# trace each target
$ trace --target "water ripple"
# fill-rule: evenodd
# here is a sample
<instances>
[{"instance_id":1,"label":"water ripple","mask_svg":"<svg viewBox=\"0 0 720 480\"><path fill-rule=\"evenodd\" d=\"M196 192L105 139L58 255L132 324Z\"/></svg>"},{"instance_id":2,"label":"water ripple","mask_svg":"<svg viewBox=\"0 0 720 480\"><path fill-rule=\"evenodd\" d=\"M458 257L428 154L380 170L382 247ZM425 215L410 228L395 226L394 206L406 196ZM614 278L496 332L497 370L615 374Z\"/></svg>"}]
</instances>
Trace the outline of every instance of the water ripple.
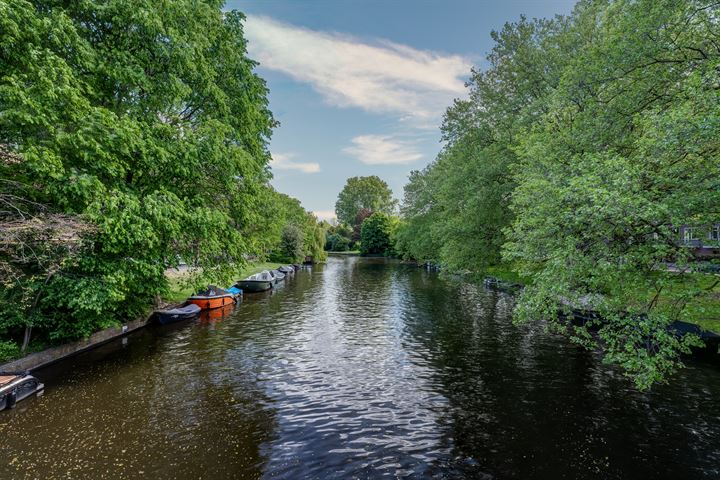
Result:
<instances>
[{"instance_id":1,"label":"water ripple","mask_svg":"<svg viewBox=\"0 0 720 480\"><path fill-rule=\"evenodd\" d=\"M148 330L132 335L126 345L120 341L38 373L47 384L46 395L0 417L0 478L503 478L718 478L720 455L720 376L715 366L691 362L671 383L644 394L637 393L617 370L602 364L599 358L545 332L542 323L518 328L511 323L512 297L385 259L332 258L326 266L299 272L282 288L267 294L249 295L235 311L189 324Z\"/></svg>"}]
</instances>

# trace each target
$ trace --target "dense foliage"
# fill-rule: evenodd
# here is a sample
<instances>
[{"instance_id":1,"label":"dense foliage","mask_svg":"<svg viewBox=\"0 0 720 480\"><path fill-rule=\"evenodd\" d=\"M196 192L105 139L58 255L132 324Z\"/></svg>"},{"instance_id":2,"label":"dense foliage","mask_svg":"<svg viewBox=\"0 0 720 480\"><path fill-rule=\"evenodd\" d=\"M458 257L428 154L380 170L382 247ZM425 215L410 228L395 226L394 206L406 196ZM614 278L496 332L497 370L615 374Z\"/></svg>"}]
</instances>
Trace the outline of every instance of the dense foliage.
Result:
<instances>
[{"instance_id":1,"label":"dense foliage","mask_svg":"<svg viewBox=\"0 0 720 480\"><path fill-rule=\"evenodd\" d=\"M351 248L355 246L355 242L352 240L353 234L353 229L349 226L342 224L336 225L327 225L326 232L326 237L325 250L330 251L341 252L351 250Z\"/></svg>"},{"instance_id":2,"label":"dense foliage","mask_svg":"<svg viewBox=\"0 0 720 480\"><path fill-rule=\"evenodd\" d=\"M709 2L691 0L581 1L569 17L511 23L492 36L496 42L486 70L472 72L469 99L457 101L447 112L443 128L447 144L435 162L421 172L412 172L401 211L405 220L398 235L398 247L405 256L466 269L482 269L503 259L532 281L521 296L516 309L518 320L544 319L582 345L605 350L606 360L620 364L642 389L663 379L679 365L678 356L694 339L679 340L666 329L672 320L686 318L689 306L717 292L717 282L700 282L690 275L683 278L686 288L672 289L678 278L665 271L664 262L672 261L682 269L691 259L691 251L679 240L677 226L720 224L720 89L717 82L720 63L720 7ZM578 307L597 309L605 318L596 337L583 328L568 329L557 313Z\"/></svg>"},{"instance_id":3,"label":"dense foliage","mask_svg":"<svg viewBox=\"0 0 720 480\"><path fill-rule=\"evenodd\" d=\"M335 207L335 212L339 222L349 225L355 225L357 216L362 210L366 210L370 212L381 212L390 214L395 210L396 202L392 197L392 192L386 182L376 176L368 176L366 177L353 177L349 178L339 195Z\"/></svg>"},{"instance_id":4,"label":"dense foliage","mask_svg":"<svg viewBox=\"0 0 720 480\"><path fill-rule=\"evenodd\" d=\"M56 249L33 261L11 252L0 258L13 274L4 277L0 297L0 337L15 343L28 325L36 325L48 341L75 338L144 312L152 298L166 291L165 269L183 260L214 277L243 264L248 255L260 255L279 246L287 215L277 215L279 197L267 184L269 175L267 143L275 122L268 108L266 83L253 72L255 63L247 57L240 12L223 12L221 0L160 2L112 0L102 2L47 0L1 0L0 7L0 179L5 193L10 186L33 211L13 209L0 221L38 221L41 225L34 237L58 237L52 215L62 215L79 228L63 233ZM302 208L291 216L303 231L303 251L322 256L324 233ZM26 238L26 245L38 244L31 238Z\"/></svg>"},{"instance_id":5,"label":"dense foliage","mask_svg":"<svg viewBox=\"0 0 720 480\"><path fill-rule=\"evenodd\" d=\"M362 254L377 254L385 256L390 256L394 255L395 237L395 233L397 229L397 219L387 214L376 212L362 222L360 250Z\"/></svg>"},{"instance_id":6,"label":"dense foliage","mask_svg":"<svg viewBox=\"0 0 720 480\"><path fill-rule=\"evenodd\" d=\"M267 236L269 241L266 247L270 253L270 258L275 261L286 262L302 262L307 257L311 257L316 262L321 262L325 260L327 255L324 248L325 242L325 226L322 222L318 222L315 216L304 209L298 200L281 193L272 191L272 212L267 213L272 216Z\"/></svg>"}]
</instances>

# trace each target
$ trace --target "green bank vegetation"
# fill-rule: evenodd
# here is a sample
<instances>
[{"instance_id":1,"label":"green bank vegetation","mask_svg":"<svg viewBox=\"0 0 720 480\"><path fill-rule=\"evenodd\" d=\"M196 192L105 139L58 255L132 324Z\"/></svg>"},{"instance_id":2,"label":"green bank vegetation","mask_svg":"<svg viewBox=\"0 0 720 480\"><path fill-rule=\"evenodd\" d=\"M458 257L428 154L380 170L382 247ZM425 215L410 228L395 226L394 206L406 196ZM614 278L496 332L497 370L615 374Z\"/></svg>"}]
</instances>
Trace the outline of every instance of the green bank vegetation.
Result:
<instances>
[{"instance_id":1,"label":"green bank vegetation","mask_svg":"<svg viewBox=\"0 0 720 480\"><path fill-rule=\"evenodd\" d=\"M0 360L40 346L86 336L99 329L146 314L153 301L174 289L164 272L182 261L196 268L190 284L197 287L208 280L224 286L234 280L249 258L295 261L307 255L323 260L323 226L295 200L270 188L268 140L276 123L268 108L266 83L254 73L255 63L247 57L242 13L222 11L223 1L136 2L128 0L104 2L61 2L41 0L9 0L0 2L0 318Z\"/></svg>"},{"instance_id":2,"label":"green bank vegetation","mask_svg":"<svg viewBox=\"0 0 720 480\"><path fill-rule=\"evenodd\" d=\"M435 161L422 170L413 172L404 192L397 249L405 257L441 264L452 269L482 271L509 265L528 285L519 297L515 314L519 322L547 319L552 327L587 347L603 350L607 361L620 365L642 389L664 379L680 365L680 352L687 352L693 338L678 339L665 329L675 319L698 321L701 325L717 328L718 276L661 272L669 259L682 268L692 263L692 250L683 245L677 227L691 225L703 228L720 222L720 115L718 6L709 2L665 0L580 1L570 16L533 20L522 18L492 34L496 44L487 57L488 67L471 71L468 99L458 100L447 110L442 128L445 146ZM561 303L593 306L609 320L594 337L583 331L568 332L557 316Z\"/></svg>"}]
</instances>

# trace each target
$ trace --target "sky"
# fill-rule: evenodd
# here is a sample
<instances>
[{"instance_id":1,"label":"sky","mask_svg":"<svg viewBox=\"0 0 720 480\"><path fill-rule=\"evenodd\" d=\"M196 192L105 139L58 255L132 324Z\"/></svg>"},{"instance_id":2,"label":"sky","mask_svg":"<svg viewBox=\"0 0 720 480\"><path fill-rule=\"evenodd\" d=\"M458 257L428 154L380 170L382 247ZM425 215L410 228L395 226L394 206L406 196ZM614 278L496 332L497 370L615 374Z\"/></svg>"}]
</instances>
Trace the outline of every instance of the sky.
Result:
<instances>
[{"instance_id":1,"label":"sky","mask_svg":"<svg viewBox=\"0 0 720 480\"><path fill-rule=\"evenodd\" d=\"M239 10L247 15L245 29L250 57L260 63L256 72L268 82L270 108L281 125L274 131L270 146L274 188L298 199L321 219L331 219L337 197L348 177L377 175L388 183L395 197L401 199L409 171L422 169L433 160L442 147L439 129L444 111L455 99L466 97L465 83L473 67L484 68L485 56L493 46L490 32L521 17L548 17L571 12L575 0L437 0L228 0L225 8Z\"/></svg>"}]
</instances>

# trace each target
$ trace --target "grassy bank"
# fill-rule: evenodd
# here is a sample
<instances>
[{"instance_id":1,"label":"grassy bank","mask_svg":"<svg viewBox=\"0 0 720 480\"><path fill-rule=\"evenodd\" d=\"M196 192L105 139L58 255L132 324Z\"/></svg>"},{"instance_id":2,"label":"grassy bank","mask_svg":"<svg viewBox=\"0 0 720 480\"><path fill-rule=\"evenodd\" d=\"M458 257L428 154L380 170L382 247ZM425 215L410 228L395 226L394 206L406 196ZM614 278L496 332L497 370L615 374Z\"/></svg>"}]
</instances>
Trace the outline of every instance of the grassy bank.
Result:
<instances>
[{"instance_id":1,"label":"grassy bank","mask_svg":"<svg viewBox=\"0 0 720 480\"><path fill-rule=\"evenodd\" d=\"M716 284L719 276L710 274L698 273L672 273L667 295L660 295L659 304L669 304L672 298L682 294L691 294L699 289L708 292L693 300L687 307L685 321L696 324L705 329L720 333L720 284Z\"/></svg>"},{"instance_id":2,"label":"grassy bank","mask_svg":"<svg viewBox=\"0 0 720 480\"><path fill-rule=\"evenodd\" d=\"M665 275L669 281L659 297L658 302L658 307L669 306L678 296L689 295L700 290L709 292L694 299L686 308L683 320L698 325L704 329L720 333L720 285L714 285L719 276L705 273L686 273L658 272L658 275ZM523 277L514 270L511 265L502 264L489 267L483 272L482 276L490 276L504 281L528 285L532 283L532 278ZM645 292L648 302L652 300L655 292Z\"/></svg>"},{"instance_id":3,"label":"grassy bank","mask_svg":"<svg viewBox=\"0 0 720 480\"><path fill-rule=\"evenodd\" d=\"M532 283L532 279L521 275L514 270L511 265L504 264L487 267L483 273L483 276L487 276L508 282L520 284L524 285L528 285Z\"/></svg>"}]
</instances>

